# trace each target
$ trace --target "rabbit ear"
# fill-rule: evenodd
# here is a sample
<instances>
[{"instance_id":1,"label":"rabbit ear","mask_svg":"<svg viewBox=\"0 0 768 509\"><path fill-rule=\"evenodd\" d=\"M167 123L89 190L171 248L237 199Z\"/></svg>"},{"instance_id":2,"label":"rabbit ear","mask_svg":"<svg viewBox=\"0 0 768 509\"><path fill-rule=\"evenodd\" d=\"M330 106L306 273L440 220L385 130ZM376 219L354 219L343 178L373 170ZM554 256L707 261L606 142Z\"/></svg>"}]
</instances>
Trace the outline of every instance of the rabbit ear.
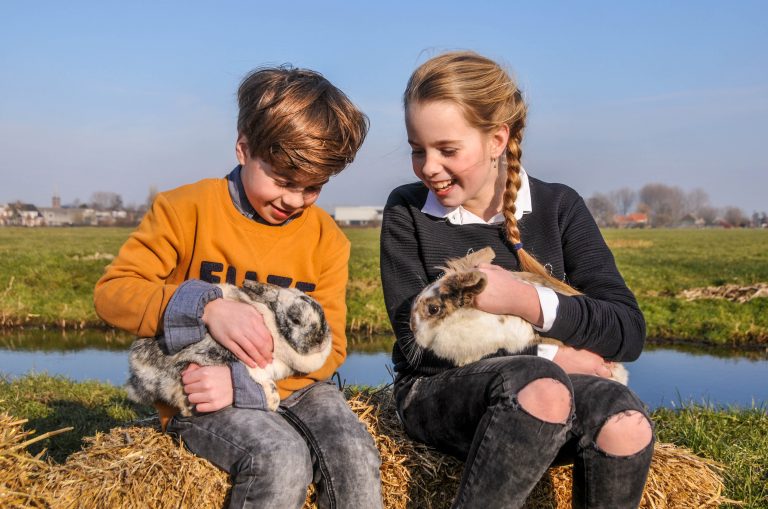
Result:
<instances>
[{"instance_id":1,"label":"rabbit ear","mask_svg":"<svg viewBox=\"0 0 768 509\"><path fill-rule=\"evenodd\" d=\"M490 263L495 257L495 251L490 247L485 247L482 249L469 253L464 257L447 260L445 267L439 267L446 272L465 272L473 270L479 265L483 263Z\"/></svg>"},{"instance_id":2,"label":"rabbit ear","mask_svg":"<svg viewBox=\"0 0 768 509\"><path fill-rule=\"evenodd\" d=\"M250 280L244 280L242 289L250 298L257 302L267 302L274 301L277 296L277 288L273 285Z\"/></svg>"},{"instance_id":3,"label":"rabbit ear","mask_svg":"<svg viewBox=\"0 0 768 509\"><path fill-rule=\"evenodd\" d=\"M458 307L468 306L472 304L476 296L484 290L487 284L487 278L485 274L477 269L473 271L457 273L446 276L440 287L440 294L442 298L446 298L454 303Z\"/></svg>"}]
</instances>

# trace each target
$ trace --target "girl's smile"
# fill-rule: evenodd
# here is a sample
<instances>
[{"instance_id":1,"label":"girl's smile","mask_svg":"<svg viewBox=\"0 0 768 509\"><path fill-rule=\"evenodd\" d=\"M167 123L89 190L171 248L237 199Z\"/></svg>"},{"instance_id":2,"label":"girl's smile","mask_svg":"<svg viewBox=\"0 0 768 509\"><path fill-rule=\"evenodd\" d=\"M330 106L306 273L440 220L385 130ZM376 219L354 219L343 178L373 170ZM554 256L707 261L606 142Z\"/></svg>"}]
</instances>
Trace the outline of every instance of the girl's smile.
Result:
<instances>
[{"instance_id":1,"label":"girl's smile","mask_svg":"<svg viewBox=\"0 0 768 509\"><path fill-rule=\"evenodd\" d=\"M501 208L505 179L505 175L493 161L505 151L509 131L504 125L488 135L468 124L461 109L449 101L431 101L423 103L410 104L406 112L406 126L409 143L412 148L412 164L415 173L435 195L443 206L450 207L461 206L486 220L495 215Z\"/></svg>"}]
</instances>

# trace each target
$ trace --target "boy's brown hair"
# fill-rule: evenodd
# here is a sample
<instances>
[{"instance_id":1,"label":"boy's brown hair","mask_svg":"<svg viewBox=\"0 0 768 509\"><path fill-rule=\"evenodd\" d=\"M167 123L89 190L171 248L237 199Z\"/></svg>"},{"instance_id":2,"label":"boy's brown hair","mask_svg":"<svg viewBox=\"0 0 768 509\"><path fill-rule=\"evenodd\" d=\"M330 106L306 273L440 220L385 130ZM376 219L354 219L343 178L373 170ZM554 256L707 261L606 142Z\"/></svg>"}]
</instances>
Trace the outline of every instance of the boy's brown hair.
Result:
<instances>
[{"instance_id":1,"label":"boy's brown hair","mask_svg":"<svg viewBox=\"0 0 768 509\"><path fill-rule=\"evenodd\" d=\"M259 157L272 165L275 173L292 181L324 181L343 170L352 160L365 139L368 129L368 118L354 106L345 94L317 72L288 66L255 69L244 78L238 90L239 115L237 124L239 136L246 136L250 157Z\"/></svg>"}]
</instances>

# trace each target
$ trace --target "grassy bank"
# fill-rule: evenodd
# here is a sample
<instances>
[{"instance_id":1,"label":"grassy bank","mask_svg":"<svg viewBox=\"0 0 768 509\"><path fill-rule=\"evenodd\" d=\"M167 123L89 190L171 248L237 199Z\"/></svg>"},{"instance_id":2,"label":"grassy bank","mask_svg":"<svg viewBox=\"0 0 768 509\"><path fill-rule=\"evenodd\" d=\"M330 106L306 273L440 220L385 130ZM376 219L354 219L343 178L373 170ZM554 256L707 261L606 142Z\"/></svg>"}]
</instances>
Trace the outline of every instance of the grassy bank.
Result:
<instances>
[{"instance_id":1,"label":"grassy bank","mask_svg":"<svg viewBox=\"0 0 768 509\"><path fill-rule=\"evenodd\" d=\"M27 427L42 433L73 425L74 430L42 441L29 448L35 453L47 447L50 459L61 462L70 454L80 449L82 438L149 415L152 410L129 403L123 390L110 385L92 382L76 383L63 378L44 375L32 375L10 381L0 378L0 410L20 418L30 419ZM699 456L715 460L723 464L727 498L745 501L745 508L763 508L768 506L768 418L765 409L716 409L691 405L678 410L660 409L653 413L659 440L690 448Z\"/></svg>"},{"instance_id":2,"label":"grassy bank","mask_svg":"<svg viewBox=\"0 0 768 509\"><path fill-rule=\"evenodd\" d=\"M649 338L745 347L765 347L768 343L768 298L759 298L740 303L717 299L687 301L677 296L684 289L731 284L746 285L768 281L768 231L758 230L605 230L603 234L614 252L619 268L638 299L647 319ZM131 230L124 228L94 228L44 229L0 228L0 327L10 327L22 325L73 328L99 327L103 325L92 310L92 288ZM389 333L379 277L378 229L346 229L346 233L352 242L348 296L348 327L350 332Z\"/></svg>"}]
</instances>

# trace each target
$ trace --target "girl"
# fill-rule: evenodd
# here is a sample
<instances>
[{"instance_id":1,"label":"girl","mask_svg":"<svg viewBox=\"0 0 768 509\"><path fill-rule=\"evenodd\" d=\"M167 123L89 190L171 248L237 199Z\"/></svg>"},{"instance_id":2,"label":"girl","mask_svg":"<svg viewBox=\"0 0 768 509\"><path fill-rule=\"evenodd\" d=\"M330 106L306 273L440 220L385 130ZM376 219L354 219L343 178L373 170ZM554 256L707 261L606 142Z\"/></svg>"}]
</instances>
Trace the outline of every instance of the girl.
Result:
<instances>
[{"instance_id":1,"label":"girl","mask_svg":"<svg viewBox=\"0 0 768 509\"><path fill-rule=\"evenodd\" d=\"M466 461L454 507L521 508L533 487L552 463L574 462L573 507L616 509L638 507L653 452L653 430L642 402L626 387L608 379L614 361L632 361L640 355L645 335L645 321L581 197L565 185L546 183L527 175L521 165L521 141L527 110L518 87L497 63L471 52L456 52L439 55L420 66L411 76L404 94L405 119L414 172L421 182L394 189L386 204L381 236L381 273L387 308L397 339L393 352L397 411L410 436ZM453 367L415 344L409 325L410 303L422 288L438 277L446 259L458 257L489 245L497 252L496 264L480 267L488 276L488 288L477 297L476 307L492 313L518 315L532 322L544 335L563 341L566 346L528 351L532 355L494 356L460 368ZM567 281L584 295L566 296L510 278L509 271L527 270Z\"/></svg>"}]
</instances>

